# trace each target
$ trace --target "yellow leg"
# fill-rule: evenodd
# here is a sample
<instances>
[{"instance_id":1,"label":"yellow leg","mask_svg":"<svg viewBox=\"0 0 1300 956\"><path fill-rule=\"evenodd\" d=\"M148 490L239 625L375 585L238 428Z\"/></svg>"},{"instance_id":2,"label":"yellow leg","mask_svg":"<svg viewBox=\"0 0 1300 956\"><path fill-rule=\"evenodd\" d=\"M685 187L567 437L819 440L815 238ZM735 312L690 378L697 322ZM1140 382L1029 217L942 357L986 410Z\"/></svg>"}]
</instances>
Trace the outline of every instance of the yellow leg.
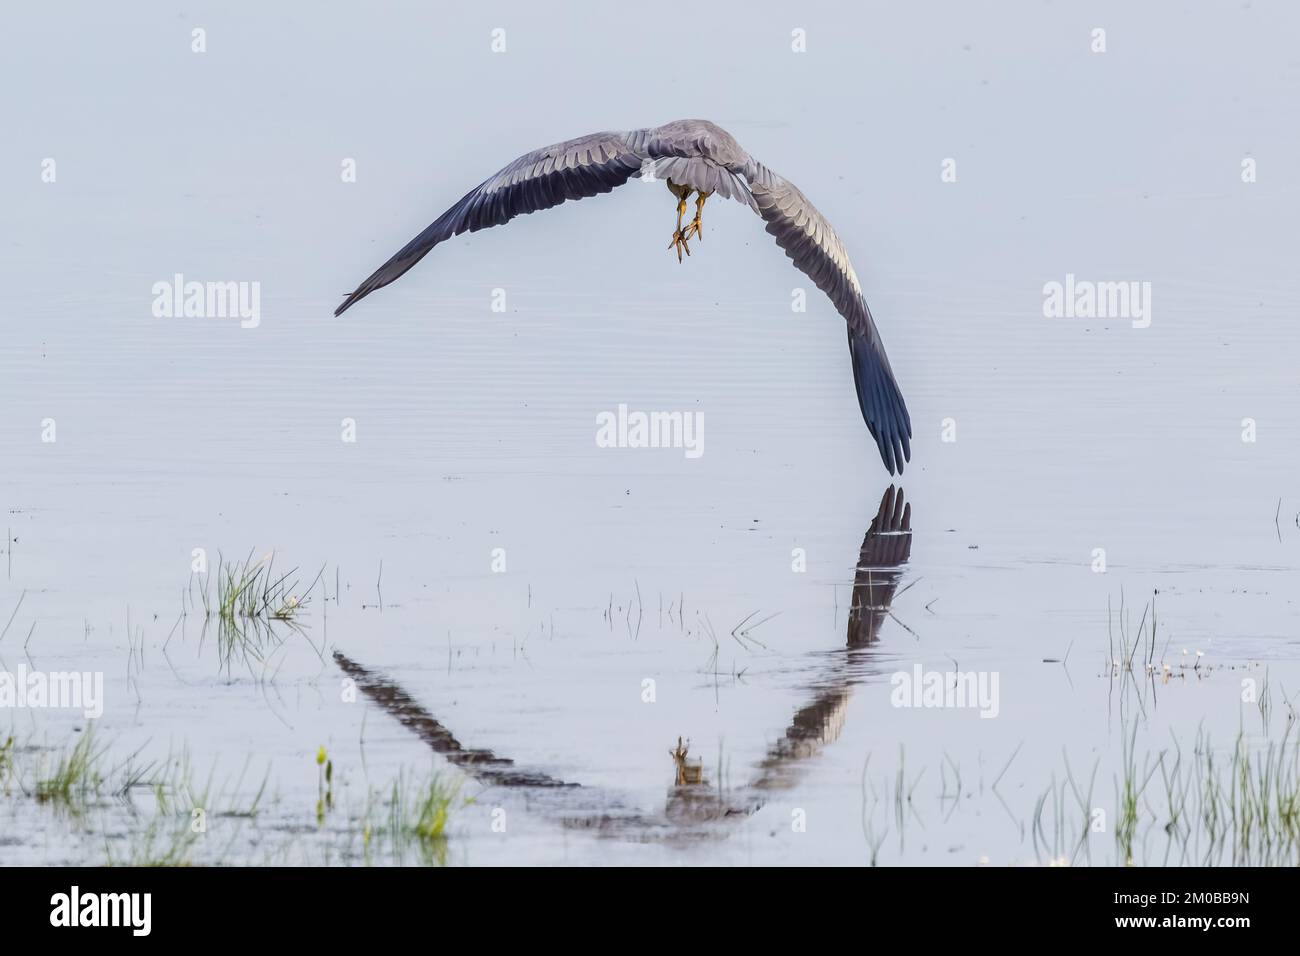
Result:
<instances>
[{"instance_id":1,"label":"yellow leg","mask_svg":"<svg viewBox=\"0 0 1300 956\"><path fill-rule=\"evenodd\" d=\"M702 242L702 211L705 201L712 193L697 193L695 217L692 222L688 224L683 237L687 239L694 237L699 238Z\"/></svg>"},{"instance_id":2,"label":"yellow leg","mask_svg":"<svg viewBox=\"0 0 1300 956\"><path fill-rule=\"evenodd\" d=\"M674 183L669 179L666 184L668 188L677 199L677 227L670 243L669 250L676 250L678 259L680 264L683 252L689 257L690 251L687 242L687 237L682 228L682 219L686 210L686 201L693 191L690 187Z\"/></svg>"},{"instance_id":3,"label":"yellow leg","mask_svg":"<svg viewBox=\"0 0 1300 956\"><path fill-rule=\"evenodd\" d=\"M689 257L690 251L687 242L688 237L682 230L682 219L686 211L686 198L691 190L685 190L681 193L677 207L677 227L670 243L669 249L676 249L679 263L683 261L682 256L683 250Z\"/></svg>"}]
</instances>

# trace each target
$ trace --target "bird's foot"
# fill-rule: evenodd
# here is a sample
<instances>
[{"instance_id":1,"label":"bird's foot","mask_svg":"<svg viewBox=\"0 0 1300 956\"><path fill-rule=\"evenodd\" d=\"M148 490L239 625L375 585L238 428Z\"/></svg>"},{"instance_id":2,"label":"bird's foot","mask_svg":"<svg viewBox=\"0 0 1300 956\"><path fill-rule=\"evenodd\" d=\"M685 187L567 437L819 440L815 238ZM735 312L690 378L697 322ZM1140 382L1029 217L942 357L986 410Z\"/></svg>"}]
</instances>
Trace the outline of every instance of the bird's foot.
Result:
<instances>
[{"instance_id":1,"label":"bird's foot","mask_svg":"<svg viewBox=\"0 0 1300 956\"><path fill-rule=\"evenodd\" d=\"M698 212L694 219L687 225L683 235L685 239L697 238L702 242L702 220Z\"/></svg>"},{"instance_id":2,"label":"bird's foot","mask_svg":"<svg viewBox=\"0 0 1300 956\"><path fill-rule=\"evenodd\" d=\"M672 239L668 248L676 250L679 263L683 261L683 250L687 256L691 256L688 244L688 236L685 231L679 228L674 233ZM687 231L690 228L688 224Z\"/></svg>"}]
</instances>

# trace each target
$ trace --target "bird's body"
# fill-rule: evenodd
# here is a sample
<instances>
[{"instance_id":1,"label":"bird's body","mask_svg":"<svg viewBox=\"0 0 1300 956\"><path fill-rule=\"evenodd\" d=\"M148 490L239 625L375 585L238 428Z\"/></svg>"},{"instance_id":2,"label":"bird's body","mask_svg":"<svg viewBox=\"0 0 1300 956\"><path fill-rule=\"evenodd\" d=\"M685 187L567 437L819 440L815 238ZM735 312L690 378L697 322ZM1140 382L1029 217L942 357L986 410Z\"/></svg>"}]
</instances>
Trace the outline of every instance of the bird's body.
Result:
<instances>
[{"instance_id":1,"label":"bird's body","mask_svg":"<svg viewBox=\"0 0 1300 956\"><path fill-rule=\"evenodd\" d=\"M690 255L688 240L702 237L701 211L705 200L715 194L744 203L758 214L787 256L828 296L847 323L855 385L862 413L891 474L910 459L911 421L849 257L831 225L795 186L751 157L727 131L705 120L680 120L654 128L592 134L527 153L474 188L349 294L334 314L339 315L369 293L396 280L439 243L457 234L503 224L514 217L609 191L637 176L665 181L677 200L678 225L670 248ZM689 195L697 195L695 221L681 226Z\"/></svg>"}]
</instances>

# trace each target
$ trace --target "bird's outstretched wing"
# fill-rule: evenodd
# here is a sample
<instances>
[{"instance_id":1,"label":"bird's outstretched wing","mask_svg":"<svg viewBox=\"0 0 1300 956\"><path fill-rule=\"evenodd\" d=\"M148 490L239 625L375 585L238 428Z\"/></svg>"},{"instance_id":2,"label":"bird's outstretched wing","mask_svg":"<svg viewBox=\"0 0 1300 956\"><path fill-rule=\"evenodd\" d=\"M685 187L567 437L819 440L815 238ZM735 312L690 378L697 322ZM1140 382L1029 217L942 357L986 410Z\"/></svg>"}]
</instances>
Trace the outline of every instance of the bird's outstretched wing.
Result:
<instances>
[{"instance_id":1,"label":"bird's outstretched wing","mask_svg":"<svg viewBox=\"0 0 1300 956\"><path fill-rule=\"evenodd\" d=\"M901 473L910 456L911 421L845 248L827 221L794 185L749 157L727 132L706 121L686 120L651 129L593 134L527 153L469 192L349 294L334 314L339 315L371 292L396 280L441 242L460 233L504 224L514 217L605 192L628 181L648 161L654 162L653 177L670 180L706 193L716 192L750 205L765 221L767 230L792 260L829 298L846 321L855 385L862 414L890 473Z\"/></svg>"},{"instance_id":2,"label":"bird's outstretched wing","mask_svg":"<svg viewBox=\"0 0 1300 956\"><path fill-rule=\"evenodd\" d=\"M810 201L791 183L752 159L743 170L757 211L767 224L766 229L797 267L826 294L846 321L855 385L862 414L890 473L902 473L905 462L910 460L911 420L849 257L835 231Z\"/></svg>"},{"instance_id":3,"label":"bird's outstretched wing","mask_svg":"<svg viewBox=\"0 0 1300 956\"><path fill-rule=\"evenodd\" d=\"M380 267L345 298L334 314L339 315L370 293L396 280L441 242L460 233L500 225L517 216L556 206L569 199L580 199L607 192L624 183L641 168L642 156L629 145L623 132L600 132L529 152L477 186Z\"/></svg>"}]
</instances>

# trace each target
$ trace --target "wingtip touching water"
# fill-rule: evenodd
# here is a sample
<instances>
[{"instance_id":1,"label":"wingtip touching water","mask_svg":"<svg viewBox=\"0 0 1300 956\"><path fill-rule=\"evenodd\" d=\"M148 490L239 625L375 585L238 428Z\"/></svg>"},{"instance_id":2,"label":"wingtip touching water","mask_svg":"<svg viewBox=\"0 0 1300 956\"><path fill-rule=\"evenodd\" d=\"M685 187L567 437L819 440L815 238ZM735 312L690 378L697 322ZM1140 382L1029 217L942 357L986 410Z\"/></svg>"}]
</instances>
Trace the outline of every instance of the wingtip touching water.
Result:
<instances>
[{"instance_id":1,"label":"wingtip touching water","mask_svg":"<svg viewBox=\"0 0 1300 956\"><path fill-rule=\"evenodd\" d=\"M905 464L910 461L910 441L912 434L910 415L883 351L875 341L849 327L848 336L855 388L863 418L878 447L883 463L891 475L903 473Z\"/></svg>"}]
</instances>

